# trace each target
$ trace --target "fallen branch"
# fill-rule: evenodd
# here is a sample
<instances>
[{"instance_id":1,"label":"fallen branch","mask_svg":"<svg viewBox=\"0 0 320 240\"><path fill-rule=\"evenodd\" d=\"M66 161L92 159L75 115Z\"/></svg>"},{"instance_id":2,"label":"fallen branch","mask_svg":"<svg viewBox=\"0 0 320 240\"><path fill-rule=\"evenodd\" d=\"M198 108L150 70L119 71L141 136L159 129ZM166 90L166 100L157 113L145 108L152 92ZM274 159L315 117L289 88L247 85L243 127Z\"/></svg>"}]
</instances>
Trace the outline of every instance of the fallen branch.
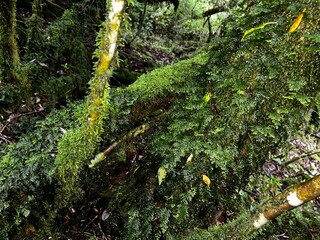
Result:
<instances>
[{"instance_id":1,"label":"fallen branch","mask_svg":"<svg viewBox=\"0 0 320 240\"><path fill-rule=\"evenodd\" d=\"M0 130L0 134L1 136L3 132L8 125L9 123L9 121L6 121L6 123L2 125L1 129Z\"/></svg>"},{"instance_id":2,"label":"fallen branch","mask_svg":"<svg viewBox=\"0 0 320 240\"><path fill-rule=\"evenodd\" d=\"M254 218L253 225L255 229L259 228L265 224L269 221L277 217L283 213L299 206L316 198L320 196L320 174L319 176L314 177L303 183L301 183L293 187L287 189L283 192L275 197L269 200L267 203L262 206L261 210Z\"/></svg>"},{"instance_id":3,"label":"fallen branch","mask_svg":"<svg viewBox=\"0 0 320 240\"><path fill-rule=\"evenodd\" d=\"M93 168L94 167L99 163L104 160L114 151L119 148L121 144L129 139L131 139L136 138L136 137L145 133L155 126L159 119L164 117L168 115L171 111L167 111L155 117L150 121L139 126L130 131L122 136L121 139L115 141L110 145L103 151L97 154L93 160L92 159L90 165L89 163L89 168Z\"/></svg>"},{"instance_id":4,"label":"fallen branch","mask_svg":"<svg viewBox=\"0 0 320 240\"><path fill-rule=\"evenodd\" d=\"M269 200L259 208L255 214L248 211L244 212L232 221L220 226L213 226L207 230L203 229L196 230L190 239L231 239L235 240L252 239L259 233L258 229L271 220L286 212L302 205L320 196L320 175L319 175L304 182L288 188L278 195Z\"/></svg>"},{"instance_id":5,"label":"fallen branch","mask_svg":"<svg viewBox=\"0 0 320 240\"><path fill-rule=\"evenodd\" d=\"M93 160L92 159L90 165L89 163L89 168L93 168L94 167L99 163L104 160L115 150L121 145L121 143L133 137L133 138L144 133L150 129L151 128L151 124L150 123L146 123L132 130L128 133L126 134L120 139L114 142L102 152L97 154Z\"/></svg>"},{"instance_id":6,"label":"fallen branch","mask_svg":"<svg viewBox=\"0 0 320 240\"><path fill-rule=\"evenodd\" d=\"M8 139L7 140L7 136L1 135L0 134L0 139L1 139L8 144L12 144L13 142Z\"/></svg>"}]
</instances>

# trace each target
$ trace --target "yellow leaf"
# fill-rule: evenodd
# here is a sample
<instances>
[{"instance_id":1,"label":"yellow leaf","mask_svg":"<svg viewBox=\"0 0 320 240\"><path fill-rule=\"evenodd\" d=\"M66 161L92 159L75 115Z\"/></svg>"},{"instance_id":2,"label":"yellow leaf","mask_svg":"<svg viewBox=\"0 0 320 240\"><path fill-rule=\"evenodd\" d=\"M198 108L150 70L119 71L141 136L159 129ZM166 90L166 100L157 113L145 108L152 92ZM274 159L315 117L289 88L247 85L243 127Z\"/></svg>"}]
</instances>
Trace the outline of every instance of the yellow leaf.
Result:
<instances>
[{"instance_id":1,"label":"yellow leaf","mask_svg":"<svg viewBox=\"0 0 320 240\"><path fill-rule=\"evenodd\" d=\"M250 30L245 31L243 36L241 40L242 42L245 37L246 36L257 30L262 29L266 26L272 24L277 24L277 22L268 22L266 23L265 23L257 27L249 29Z\"/></svg>"},{"instance_id":2,"label":"yellow leaf","mask_svg":"<svg viewBox=\"0 0 320 240\"><path fill-rule=\"evenodd\" d=\"M201 228L195 227L194 226L194 230L197 231L202 231L202 232L206 230Z\"/></svg>"},{"instance_id":3,"label":"yellow leaf","mask_svg":"<svg viewBox=\"0 0 320 240\"><path fill-rule=\"evenodd\" d=\"M194 155L191 153L189 157L188 157L186 162L187 164L191 163L192 159L193 159Z\"/></svg>"},{"instance_id":4,"label":"yellow leaf","mask_svg":"<svg viewBox=\"0 0 320 240\"><path fill-rule=\"evenodd\" d=\"M295 31L299 26L301 22L304 15L304 13L306 10L306 8L304 8L301 14L298 14L300 15L296 18L294 22L290 28L288 32L291 33Z\"/></svg>"},{"instance_id":5,"label":"yellow leaf","mask_svg":"<svg viewBox=\"0 0 320 240\"><path fill-rule=\"evenodd\" d=\"M161 184L165 178L166 177L166 173L167 173L165 168L164 167L160 167L158 170L158 181L160 186Z\"/></svg>"},{"instance_id":6,"label":"yellow leaf","mask_svg":"<svg viewBox=\"0 0 320 240\"><path fill-rule=\"evenodd\" d=\"M223 131L225 128L216 128L213 132L212 130L212 134L216 134Z\"/></svg>"},{"instance_id":7,"label":"yellow leaf","mask_svg":"<svg viewBox=\"0 0 320 240\"><path fill-rule=\"evenodd\" d=\"M210 187L211 181L208 176L204 175L202 175L202 179L205 184L209 187Z\"/></svg>"},{"instance_id":8,"label":"yellow leaf","mask_svg":"<svg viewBox=\"0 0 320 240\"><path fill-rule=\"evenodd\" d=\"M237 93L241 95L245 95L246 94L245 91L241 90L238 90Z\"/></svg>"},{"instance_id":9,"label":"yellow leaf","mask_svg":"<svg viewBox=\"0 0 320 240\"><path fill-rule=\"evenodd\" d=\"M203 100L206 104L207 103L210 101L211 97L212 94L209 92L207 92L203 98Z\"/></svg>"}]
</instances>

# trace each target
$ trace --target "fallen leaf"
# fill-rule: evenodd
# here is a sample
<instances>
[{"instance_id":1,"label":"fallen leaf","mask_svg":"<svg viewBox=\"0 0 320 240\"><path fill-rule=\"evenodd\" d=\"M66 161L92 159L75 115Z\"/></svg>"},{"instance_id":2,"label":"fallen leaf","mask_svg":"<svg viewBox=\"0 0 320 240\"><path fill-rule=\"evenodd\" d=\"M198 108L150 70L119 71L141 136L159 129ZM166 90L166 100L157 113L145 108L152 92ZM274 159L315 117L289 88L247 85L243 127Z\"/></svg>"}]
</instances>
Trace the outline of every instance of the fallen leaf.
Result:
<instances>
[{"instance_id":1,"label":"fallen leaf","mask_svg":"<svg viewBox=\"0 0 320 240\"><path fill-rule=\"evenodd\" d=\"M158 181L160 186L161 184L165 178L166 177L166 173L167 173L165 168L164 167L160 167L158 170Z\"/></svg>"},{"instance_id":2,"label":"fallen leaf","mask_svg":"<svg viewBox=\"0 0 320 240\"><path fill-rule=\"evenodd\" d=\"M210 187L211 181L208 176L204 175L202 175L202 179L205 184L209 187Z\"/></svg>"},{"instance_id":3,"label":"fallen leaf","mask_svg":"<svg viewBox=\"0 0 320 240\"><path fill-rule=\"evenodd\" d=\"M290 28L288 32L291 33L295 31L299 26L301 22L304 15L304 13L306 10L306 8L304 8L301 14L298 14L300 15L296 18L294 22Z\"/></svg>"},{"instance_id":4,"label":"fallen leaf","mask_svg":"<svg viewBox=\"0 0 320 240\"><path fill-rule=\"evenodd\" d=\"M187 164L191 163L192 159L193 159L194 155L191 153L189 157L188 157L186 162Z\"/></svg>"},{"instance_id":5,"label":"fallen leaf","mask_svg":"<svg viewBox=\"0 0 320 240\"><path fill-rule=\"evenodd\" d=\"M102 221L104 221L108 219L111 215L111 212L108 212L106 208L103 212L101 217Z\"/></svg>"},{"instance_id":6,"label":"fallen leaf","mask_svg":"<svg viewBox=\"0 0 320 240\"><path fill-rule=\"evenodd\" d=\"M203 100L206 104L207 103L210 101L211 97L212 94L209 92L207 92L203 98Z\"/></svg>"}]
</instances>

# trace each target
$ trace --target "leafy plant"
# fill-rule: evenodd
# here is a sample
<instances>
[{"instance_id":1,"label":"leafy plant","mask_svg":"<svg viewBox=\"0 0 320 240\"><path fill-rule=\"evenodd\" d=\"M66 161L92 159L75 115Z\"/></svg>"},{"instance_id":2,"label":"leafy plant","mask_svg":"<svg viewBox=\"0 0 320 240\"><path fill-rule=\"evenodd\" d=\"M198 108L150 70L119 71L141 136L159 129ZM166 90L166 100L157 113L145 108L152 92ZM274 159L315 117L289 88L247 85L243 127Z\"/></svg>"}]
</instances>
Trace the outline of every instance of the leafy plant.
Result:
<instances>
[{"instance_id":1,"label":"leafy plant","mask_svg":"<svg viewBox=\"0 0 320 240\"><path fill-rule=\"evenodd\" d=\"M54 161L57 153L57 144L65 129L73 126L74 122L73 113L75 109L75 105L70 105L70 107L54 111L46 117L45 121L38 121L27 133L23 134L18 142L2 149L0 156L0 194L1 198L0 203L0 236L5 238L5 235L11 239L20 239L24 237L23 228L29 225L36 229L36 234L40 234L54 221L54 211L52 207L54 204L56 192L55 185L56 185Z\"/></svg>"}]
</instances>

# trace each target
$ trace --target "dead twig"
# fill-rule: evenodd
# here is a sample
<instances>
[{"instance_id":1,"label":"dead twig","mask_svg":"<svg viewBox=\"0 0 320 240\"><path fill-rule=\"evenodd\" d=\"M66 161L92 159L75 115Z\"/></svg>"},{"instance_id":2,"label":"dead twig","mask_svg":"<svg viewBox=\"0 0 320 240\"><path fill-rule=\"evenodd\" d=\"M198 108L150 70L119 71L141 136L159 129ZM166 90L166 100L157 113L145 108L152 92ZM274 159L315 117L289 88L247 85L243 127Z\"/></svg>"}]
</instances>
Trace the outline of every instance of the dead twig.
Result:
<instances>
[{"instance_id":1,"label":"dead twig","mask_svg":"<svg viewBox=\"0 0 320 240\"><path fill-rule=\"evenodd\" d=\"M89 226L99 217L99 214L96 215L96 216L89 221L89 224L88 222L82 230L82 232L86 232L85 231L88 227Z\"/></svg>"},{"instance_id":2,"label":"dead twig","mask_svg":"<svg viewBox=\"0 0 320 240\"><path fill-rule=\"evenodd\" d=\"M1 139L9 144L10 144L14 143L5 137L7 136L2 135L0 135L0 139Z\"/></svg>"},{"instance_id":3,"label":"dead twig","mask_svg":"<svg viewBox=\"0 0 320 240\"><path fill-rule=\"evenodd\" d=\"M7 120L5 124L4 123L0 130L0 134L1 136L3 132L8 125L9 123Z\"/></svg>"}]
</instances>

